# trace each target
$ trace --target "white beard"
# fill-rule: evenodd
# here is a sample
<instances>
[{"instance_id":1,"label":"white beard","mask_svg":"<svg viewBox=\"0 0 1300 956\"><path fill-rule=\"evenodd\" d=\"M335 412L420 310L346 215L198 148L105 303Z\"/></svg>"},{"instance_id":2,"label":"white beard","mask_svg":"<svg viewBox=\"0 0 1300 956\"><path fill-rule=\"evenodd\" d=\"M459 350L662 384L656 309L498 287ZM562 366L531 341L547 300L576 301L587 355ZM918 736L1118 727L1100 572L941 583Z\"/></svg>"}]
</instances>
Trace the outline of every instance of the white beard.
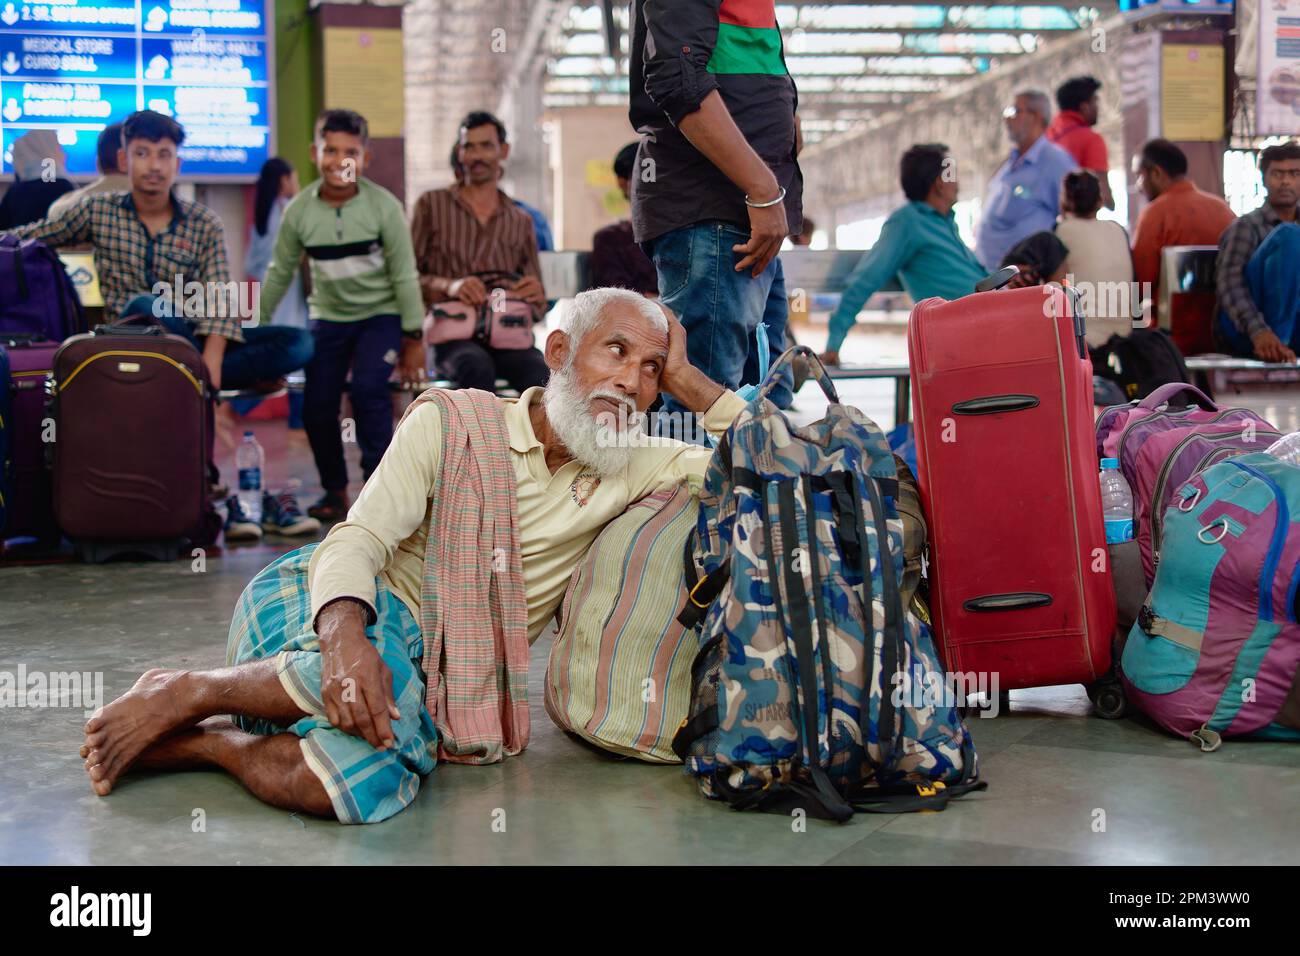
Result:
<instances>
[{"instance_id":1,"label":"white beard","mask_svg":"<svg viewBox=\"0 0 1300 956\"><path fill-rule=\"evenodd\" d=\"M551 373L543 394L543 406L551 429L575 460L594 469L600 476L613 476L626 470L636 447L647 443L644 428L645 416L627 403L627 413L618 416L626 422L622 429L618 428L605 412L597 420L590 405L595 398L608 398L618 402L627 402L623 395L599 388L588 394L583 394L571 369L565 368Z\"/></svg>"}]
</instances>

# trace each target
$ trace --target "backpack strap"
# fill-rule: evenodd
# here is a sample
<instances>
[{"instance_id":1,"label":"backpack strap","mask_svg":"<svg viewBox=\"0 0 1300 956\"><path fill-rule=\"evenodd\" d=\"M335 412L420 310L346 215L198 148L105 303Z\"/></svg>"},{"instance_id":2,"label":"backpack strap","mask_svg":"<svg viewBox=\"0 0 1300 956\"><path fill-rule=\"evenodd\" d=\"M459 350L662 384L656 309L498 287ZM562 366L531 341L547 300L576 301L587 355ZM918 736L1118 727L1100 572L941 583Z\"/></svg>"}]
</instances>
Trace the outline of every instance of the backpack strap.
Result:
<instances>
[{"instance_id":1,"label":"backpack strap","mask_svg":"<svg viewBox=\"0 0 1300 956\"><path fill-rule=\"evenodd\" d=\"M789 560L782 561L787 599L787 615L797 655L800 705L798 718L794 723L807 755L806 767L814 788L808 795L835 820L842 822L852 817L853 809L831 783L819 760L818 703L819 698L812 633L812 608L800 573ZM799 542L795 509L794 488L788 481L778 485L778 505L782 542L787 544ZM775 576L778 572L776 556L769 545L767 555L771 572ZM829 654L829 647L822 646L823 653Z\"/></svg>"}]
</instances>

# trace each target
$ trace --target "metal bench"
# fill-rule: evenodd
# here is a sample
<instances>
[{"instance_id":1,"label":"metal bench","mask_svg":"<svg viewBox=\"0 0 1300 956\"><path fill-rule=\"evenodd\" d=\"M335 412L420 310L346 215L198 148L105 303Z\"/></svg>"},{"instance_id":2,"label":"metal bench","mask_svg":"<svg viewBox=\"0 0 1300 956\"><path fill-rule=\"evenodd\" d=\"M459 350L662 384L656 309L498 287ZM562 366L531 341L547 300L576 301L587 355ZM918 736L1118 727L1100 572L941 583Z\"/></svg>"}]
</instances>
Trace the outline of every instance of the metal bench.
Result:
<instances>
[{"instance_id":1,"label":"metal bench","mask_svg":"<svg viewBox=\"0 0 1300 956\"><path fill-rule=\"evenodd\" d=\"M846 365L828 366L827 371L832 380L875 379L893 379L895 383L894 414L895 427L910 421L910 368L905 365Z\"/></svg>"},{"instance_id":2,"label":"metal bench","mask_svg":"<svg viewBox=\"0 0 1300 956\"><path fill-rule=\"evenodd\" d=\"M1212 395L1224 390L1231 385L1254 383L1266 384L1276 382L1289 383L1300 382L1300 365L1291 363L1268 363L1253 359L1214 354L1206 354L1188 357L1185 361L1189 371L1195 373L1197 378L1207 384Z\"/></svg>"},{"instance_id":3,"label":"metal bench","mask_svg":"<svg viewBox=\"0 0 1300 956\"><path fill-rule=\"evenodd\" d=\"M800 248L781 252L780 256L787 294L792 295L800 289L819 307L832 307L847 285L848 278L867 250L812 250ZM542 280L548 296L555 298L569 298L592 287L589 262L590 253L585 251L556 251L538 253ZM885 310L891 308L904 292L895 278L881 288L871 300Z\"/></svg>"}]
</instances>

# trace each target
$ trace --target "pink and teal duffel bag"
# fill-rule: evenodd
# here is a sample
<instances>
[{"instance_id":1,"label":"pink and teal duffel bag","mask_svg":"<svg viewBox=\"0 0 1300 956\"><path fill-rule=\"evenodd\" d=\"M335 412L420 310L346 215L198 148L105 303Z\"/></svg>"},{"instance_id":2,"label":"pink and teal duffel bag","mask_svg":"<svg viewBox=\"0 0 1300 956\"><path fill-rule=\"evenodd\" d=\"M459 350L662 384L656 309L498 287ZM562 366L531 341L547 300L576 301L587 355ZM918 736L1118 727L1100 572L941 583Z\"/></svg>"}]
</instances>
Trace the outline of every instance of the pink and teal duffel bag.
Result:
<instances>
[{"instance_id":1,"label":"pink and teal duffel bag","mask_svg":"<svg viewBox=\"0 0 1300 956\"><path fill-rule=\"evenodd\" d=\"M1250 409L1220 407L1192 385L1173 382L1158 389L1142 401L1105 409L1096 426L1099 457L1116 457L1134 495L1134 535L1140 548L1146 587L1151 587L1161 555L1162 517L1175 492L1191 476L1214 463L1236 455L1263 451L1281 436L1273 426Z\"/></svg>"},{"instance_id":2,"label":"pink and teal duffel bag","mask_svg":"<svg viewBox=\"0 0 1300 956\"><path fill-rule=\"evenodd\" d=\"M1162 726L1199 744L1204 751L1217 750L1223 736L1250 736L1300 741L1300 624L1296 620L1300 575L1300 469L1262 453L1252 453L1213 464L1178 488L1164 517L1164 548L1151 593L1128 637L1121 659L1122 676L1130 701Z\"/></svg>"}]
</instances>

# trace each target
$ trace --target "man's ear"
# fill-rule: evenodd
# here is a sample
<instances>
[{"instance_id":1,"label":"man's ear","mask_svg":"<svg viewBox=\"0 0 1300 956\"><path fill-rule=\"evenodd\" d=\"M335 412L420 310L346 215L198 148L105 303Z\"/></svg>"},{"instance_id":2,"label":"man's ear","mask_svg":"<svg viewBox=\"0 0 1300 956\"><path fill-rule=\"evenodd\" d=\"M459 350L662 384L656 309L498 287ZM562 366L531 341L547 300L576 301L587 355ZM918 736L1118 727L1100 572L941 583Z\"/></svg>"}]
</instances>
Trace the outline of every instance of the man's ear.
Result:
<instances>
[{"instance_id":1,"label":"man's ear","mask_svg":"<svg viewBox=\"0 0 1300 956\"><path fill-rule=\"evenodd\" d=\"M503 162L507 160L510 152L510 142L500 144L500 161Z\"/></svg>"},{"instance_id":2,"label":"man's ear","mask_svg":"<svg viewBox=\"0 0 1300 956\"><path fill-rule=\"evenodd\" d=\"M560 371L568 361L570 348L569 337L564 331L556 329L549 333L544 346L544 355L547 366L552 372Z\"/></svg>"},{"instance_id":3,"label":"man's ear","mask_svg":"<svg viewBox=\"0 0 1300 956\"><path fill-rule=\"evenodd\" d=\"M320 164L319 160L318 143L314 138L310 145L310 157L313 164L319 169Z\"/></svg>"},{"instance_id":4,"label":"man's ear","mask_svg":"<svg viewBox=\"0 0 1300 956\"><path fill-rule=\"evenodd\" d=\"M129 174L128 163L128 155L125 148L119 147L117 154L117 165L122 174Z\"/></svg>"}]
</instances>

